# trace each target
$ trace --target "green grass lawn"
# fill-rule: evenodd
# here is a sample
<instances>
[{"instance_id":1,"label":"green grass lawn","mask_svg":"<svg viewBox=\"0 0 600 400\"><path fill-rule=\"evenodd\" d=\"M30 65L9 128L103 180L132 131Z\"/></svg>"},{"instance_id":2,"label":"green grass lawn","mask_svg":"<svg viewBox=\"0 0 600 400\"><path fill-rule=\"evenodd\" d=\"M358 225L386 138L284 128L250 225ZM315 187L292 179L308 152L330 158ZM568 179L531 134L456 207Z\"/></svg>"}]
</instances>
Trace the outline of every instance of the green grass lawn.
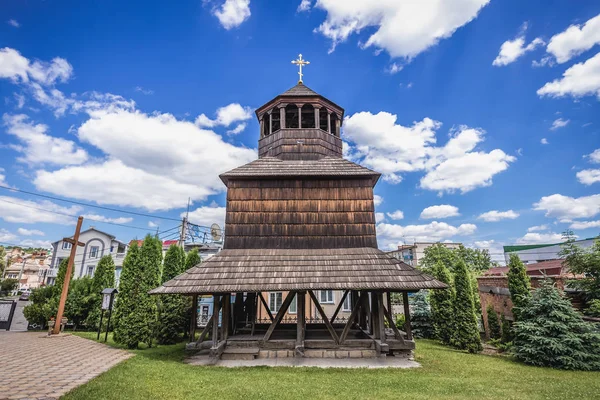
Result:
<instances>
[{"instance_id":1,"label":"green grass lawn","mask_svg":"<svg viewBox=\"0 0 600 400\"><path fill-rule=\"evenodd\" d=\"M63 399L262 399L430 399L434 398L463 399L600 399L600 372L572 372L526 366L516 362L507 357L465 354L442 346L432 341L422 340L417 342L416 358L423 368L403 370L393 369L341 369L252 367L231 369L227 368L191 366L183 363L184 344L133 351L135 356L66 395ZM82 333L78 335L95 339L95 334Z\"/></svg>"}]
</instances>

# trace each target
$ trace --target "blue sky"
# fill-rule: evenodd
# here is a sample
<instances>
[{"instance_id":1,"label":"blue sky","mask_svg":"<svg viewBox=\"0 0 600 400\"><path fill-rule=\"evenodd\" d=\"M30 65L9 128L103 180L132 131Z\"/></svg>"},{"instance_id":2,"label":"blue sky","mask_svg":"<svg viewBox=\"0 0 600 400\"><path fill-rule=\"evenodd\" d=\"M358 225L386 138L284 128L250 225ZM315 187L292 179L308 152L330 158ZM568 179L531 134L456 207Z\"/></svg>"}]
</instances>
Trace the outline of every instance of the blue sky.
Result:
<instances>
[{"instance_id":1,"label":"blue sky","mask_svg":"<svg viewBox=\"0 0 600 400\"><path fill-rule=\"evenodd\" d=\"M22 190L170 218L179 218L191 196L191 220L203 225L224 220L224 187L216 175L255 158L259 127L252 111L297 82L297 69L289 63L300 53L312 63L305 69L305 84L345 108L343 136L350 159L384 173L374 192L383 200L377 205L379 242L382 249L413 240L454 240L499 252L504 243L556 242L569 226L580 238L596 236L600 230L600 149L600 88L600 4L596 1L506 1L470 0L406 2L396 1L371 2L331 0L271 2L252 0L181 1L172 6L161 2L55 2L35 1L6 3L0 11L0 138L0 183ZM46 244L72 233L74 218L41 210L87 215L84 226L93 225L124 240L145 235L144 230L104 224L105 220L155 231L173 228L177 222L90 208L0 189L0 243Z\"/></svg>"}]
</instances>

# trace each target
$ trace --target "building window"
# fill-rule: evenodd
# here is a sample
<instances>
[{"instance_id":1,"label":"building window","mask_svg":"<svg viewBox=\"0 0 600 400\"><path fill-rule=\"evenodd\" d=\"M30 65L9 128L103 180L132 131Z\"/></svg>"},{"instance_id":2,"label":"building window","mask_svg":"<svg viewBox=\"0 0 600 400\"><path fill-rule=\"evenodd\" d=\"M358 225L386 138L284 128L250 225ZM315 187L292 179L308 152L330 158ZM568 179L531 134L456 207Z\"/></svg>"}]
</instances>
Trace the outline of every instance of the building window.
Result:
<instances>
[{"instance_id":1,"label":"building window","mask_svg":"<svg viewBox=\"0 0 600 400\"><path fill-rule=\"evenodd\" d=\"M288 311L291 314L296 314L297 312L297 297L295 294L290 304Z\"/></svg>"},{"instance_id":2,"label":"building window","mask_svg":"<svg viewBox=\"0 0 600 400\"><path fill-rule=\"evenodd\" d=\"M282 292L272 292L270 293L269 294L269 307L271 312L273 313L277 313L281 307L282 303Z\"/></svg>"},{"instance_id":3,"label":"building window","mask_svg":"<svg viewBox=\"0 0 600 400\"><path fill-rule=\"evenodd\" d=\"M91 246L90 251L90 258L97 258L99 254L99 246Z\"/></svg>"},{"instance_id":4,"label":"building window","mask_svg":"<svg viewBox=\"0 0 600 400\"><path fill-rule=\"evenodd\" d=\"M351 311L351 295L349 292L348 294L344 300L344 302L342 306L342 311L348 312Z\"/></svg>"},{"instance_id":5,"label":"building window","mask_svg":"<svg viewBox=\"0 0 600 400\"><path fill-rule=\"evenodd\" d=\"M320 293L320 303L323 304L330 304L334 303L334 299L333 292L332 290L321 290Z\"/></svg>"},{"instance_id":6,"label":"building window","mask_svg":"<svg viewBox=\"0 0 600 400\"><path fill-rule=\"evenodd\" d=\"M89 266L87 267L87 271L86 275L89 277L93 277L94 271L95 266Z\"/></svg>"},{"instance_id":7,"label":"building window","mask_svg":"<svg viewBox=\"0 0 600 400\"><path fill-rule=\"evenodd\" d=\"M62 245L62 249L65 250L70 250L72 246L72 244L67 242L63 242Z\"/></svg>"}]
</instances>

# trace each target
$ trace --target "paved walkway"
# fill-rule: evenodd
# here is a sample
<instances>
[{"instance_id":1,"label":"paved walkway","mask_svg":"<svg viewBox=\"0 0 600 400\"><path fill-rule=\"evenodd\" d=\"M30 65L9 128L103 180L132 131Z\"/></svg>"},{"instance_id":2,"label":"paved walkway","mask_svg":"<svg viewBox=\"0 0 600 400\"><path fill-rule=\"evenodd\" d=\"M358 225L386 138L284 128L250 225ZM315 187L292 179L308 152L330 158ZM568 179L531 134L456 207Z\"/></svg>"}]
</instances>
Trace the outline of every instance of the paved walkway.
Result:
<instances>
[{"instance_id":1,"label":"paved walkway","mask_svg":"<svg viewBox=\"0 0 600 400\"><path fill-rule=\"evenodd\" d=\"M10 329L12 331L27 331L28 323L23 314L23 308L30 303L27 301L18 301L18 296L10 299L17 302Z\"/></svg>"},{"instance_id":2,"label":"paved walkway","mask_svg":"<svg viewBox=\"0 0 600 400\"><path fill-rule=\"evenodd\" d=\"M83 384L122 361L133 355L129 352L117 349L89 340L68 334L49 338L42 332L0 332L0 359L1 363L0 382L0 399L57 399L72 389Z\"/></svg>"}]
</instances>

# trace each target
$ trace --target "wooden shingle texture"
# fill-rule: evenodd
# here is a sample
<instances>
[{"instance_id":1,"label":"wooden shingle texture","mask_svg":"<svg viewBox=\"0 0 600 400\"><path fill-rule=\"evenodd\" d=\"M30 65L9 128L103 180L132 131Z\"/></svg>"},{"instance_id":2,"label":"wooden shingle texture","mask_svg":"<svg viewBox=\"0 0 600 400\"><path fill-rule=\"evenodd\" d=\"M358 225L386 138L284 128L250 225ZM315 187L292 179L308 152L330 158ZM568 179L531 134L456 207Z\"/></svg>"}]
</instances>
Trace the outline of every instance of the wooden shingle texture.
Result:
<instances>
[{"instance_id":1,"label":"wooden shingle texture","mask_svg":"<svg viewBox=\"0 0 600 400\"><path fill-rule=\"evenodd\" d=\"M448 287L428 275L398 260L375 248L352 248L350 249L304 249L300 250L280 249L237 249L223 250L206 261L192 268L150 292L152 294L203 294L216 293L331 289L336 290L353 289L413 291L421 289L436 288L440 289Z\"/></svg>"}]
</instances>

